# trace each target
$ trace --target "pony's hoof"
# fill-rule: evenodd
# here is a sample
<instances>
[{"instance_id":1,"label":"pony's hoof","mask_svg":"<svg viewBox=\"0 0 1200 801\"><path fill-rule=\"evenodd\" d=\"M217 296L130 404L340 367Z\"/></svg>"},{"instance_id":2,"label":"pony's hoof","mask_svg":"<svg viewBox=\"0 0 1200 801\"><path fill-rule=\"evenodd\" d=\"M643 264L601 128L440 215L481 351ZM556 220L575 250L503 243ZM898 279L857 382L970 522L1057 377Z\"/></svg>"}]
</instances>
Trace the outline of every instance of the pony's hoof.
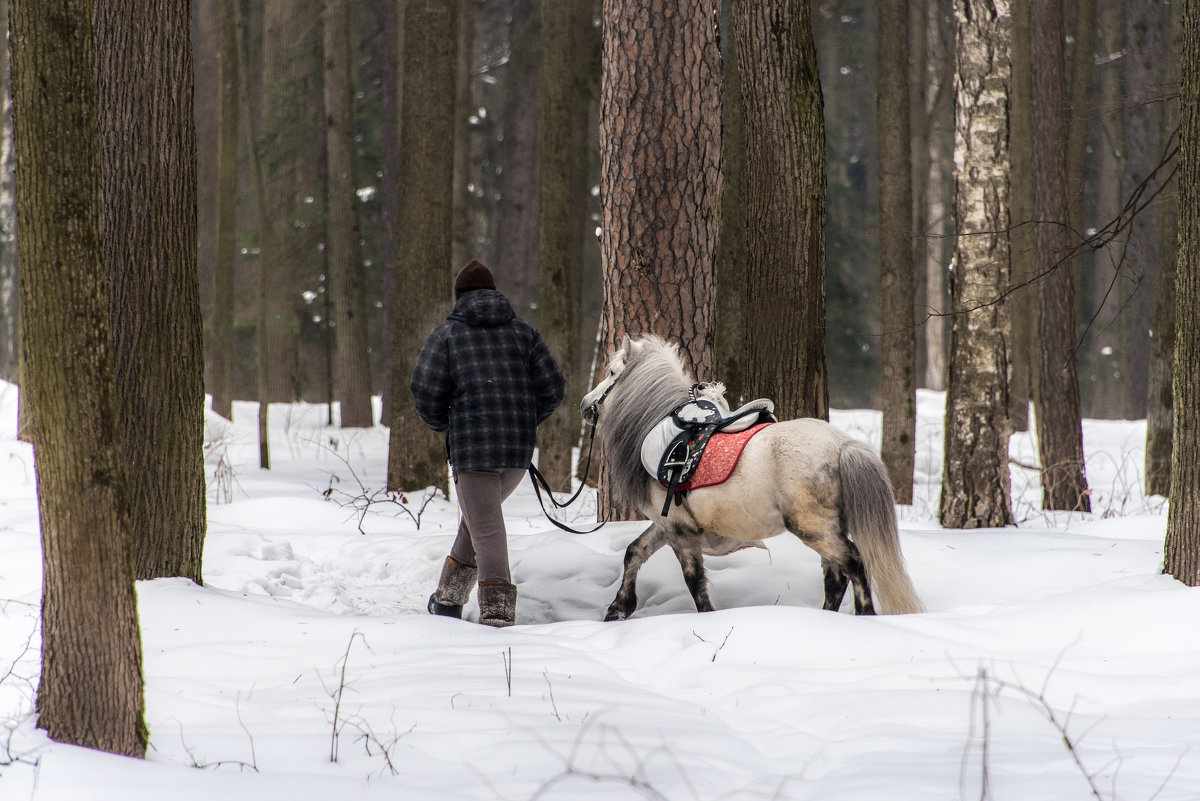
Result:
<instances>
[{"instance_id":1,"label":"pony's hoof","mask_svg":"<svg viewBox=\"0 0 1200 801\"><path fill-rule=\"evenodd\" d=\"M610 607L607 611L604 620L606 622L623 620L628 618L628 613L615 607Z\"/></svg>"}]
</instances>

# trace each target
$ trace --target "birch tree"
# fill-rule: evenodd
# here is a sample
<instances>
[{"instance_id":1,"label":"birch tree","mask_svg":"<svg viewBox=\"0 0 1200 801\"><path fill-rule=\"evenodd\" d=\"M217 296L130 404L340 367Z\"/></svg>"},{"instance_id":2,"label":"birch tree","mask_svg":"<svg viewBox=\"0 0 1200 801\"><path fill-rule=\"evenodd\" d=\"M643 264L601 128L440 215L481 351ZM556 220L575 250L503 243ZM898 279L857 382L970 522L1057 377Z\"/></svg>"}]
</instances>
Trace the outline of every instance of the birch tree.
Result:
<instances>
[{"instance_id":1,"label":"birch tree","mask_svg":"<svg viewBox=\"0 0 1200 801\"><path fill-rule=\"evenodd\" d=\"M1001 298L1010 281L1008 99L1011 74L1010 49L1012 21L1009 0L955 0L958 35L955 163L957 236L955 261L951 281L953 311L949 384L946 403L944 464L939 520L947 528L1001 527L1013 523L1008 462L1009 421L1006 341L1010 332L1007 310Z\"/></svg>"}]
</instances>

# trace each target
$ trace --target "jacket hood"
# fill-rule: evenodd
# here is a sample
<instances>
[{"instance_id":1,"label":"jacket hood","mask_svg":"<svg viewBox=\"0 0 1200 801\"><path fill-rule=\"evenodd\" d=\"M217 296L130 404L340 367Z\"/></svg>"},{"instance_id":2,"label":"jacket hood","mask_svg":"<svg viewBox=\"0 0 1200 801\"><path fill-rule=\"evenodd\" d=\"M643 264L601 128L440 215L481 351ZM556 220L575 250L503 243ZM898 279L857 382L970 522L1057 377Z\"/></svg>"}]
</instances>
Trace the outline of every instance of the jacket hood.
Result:
<instances>
[{"instance_id":1,"label":"jacket hood","mask_svg":"<svg viewBox=\"0 0 1200 801\"><path fill-rule=\"evenodd\" d=\"M456 303L448 319L459 321L471 327L492 327L508 324L516 315L510 302L503 294L495 290L481 289L464 293Z\"/></svg>"}]
</instances>

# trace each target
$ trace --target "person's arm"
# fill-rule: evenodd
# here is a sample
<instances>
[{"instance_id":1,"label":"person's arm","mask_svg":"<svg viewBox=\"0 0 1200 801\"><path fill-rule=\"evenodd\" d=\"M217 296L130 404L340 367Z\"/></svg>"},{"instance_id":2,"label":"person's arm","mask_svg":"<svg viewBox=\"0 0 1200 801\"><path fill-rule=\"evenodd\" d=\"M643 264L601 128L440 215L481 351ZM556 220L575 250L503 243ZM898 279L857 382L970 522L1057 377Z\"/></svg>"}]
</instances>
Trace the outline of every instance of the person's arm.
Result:
<instances>
[{"instance_id":1,"label":"person's arm","mask_svg":"<svg viewBox=\"0 0 1200 801\"><path fill-rule=\"evenodd\" d=\"M565 386L565 380L549 349L540 335L536 335L531 360L531 374L537 410L537 421L539 425L552 414L562 400Z\"/></svg>"},{"instance_id":2,"label":"person's arm","mask_svg":"<svg viewBox=\"0 0 1200 801\"><path fill-rule=\"evenodd\" d=\"M426 341L419 356L411 378L410 387L417 413L429 428L440 433L447 431L449 426L449 410L454 388L449 366L447 341L435 331Z\"/></svg>"}]
</instances>

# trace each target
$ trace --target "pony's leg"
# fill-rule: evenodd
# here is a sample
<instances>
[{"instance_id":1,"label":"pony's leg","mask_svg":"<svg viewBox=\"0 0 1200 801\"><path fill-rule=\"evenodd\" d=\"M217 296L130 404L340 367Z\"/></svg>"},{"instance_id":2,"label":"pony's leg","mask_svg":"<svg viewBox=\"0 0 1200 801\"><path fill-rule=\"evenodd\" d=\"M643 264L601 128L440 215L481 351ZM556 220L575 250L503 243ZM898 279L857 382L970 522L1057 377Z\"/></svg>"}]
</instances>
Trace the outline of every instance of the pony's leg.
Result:
<instances>
[{"instance_id":1,"label":"pony's leg","mask_svg":"<svg viewBox=\"0 0 1200 801\"><path fill-rule=\"evenodd\" d=\"M829 611L839 611L849 582L848 578L830 559L822 558L821 562L824 576L824 587L825 595L823 609Z\"/></svg>"},{"instance_id":2,"label":"pony's leg","mask_svg":"<svg viewBox=\"0 0 1200 801\"><path fill-rule=\"evenodd\" d=\"M715 611L709 598L702 551L699 538L680 532L673 532L668 540L681 566L686 584L693 599L698 612Z\"/></svg>"},{"instance_id":3,"label":"pony's leg","mask_svg":"<svg viewBox=\"0 0 1200 801\"><path fill-rule=\"evenodd\" d=\"M821 556L825 580L825 594L824 609L834 611L839 609L848 584L853 587L856 615L875 615L870 587L863 560L857 547L838 527L815 533L789 523L788 529Z\"/></svg>"},{"instance_id":4,"label":"pony's leg","mask_svg":"<svg viewBox=\"0 0 1200 801\"><path fill-rule=\"evenodd\" d=\"M853 587L856 615L875 615L870 587L863 560L857 546L851 540L845 540L850 555L844 569L848 573L850 581Z\"/></svg>"},{"instance_id":5,"label":"pony's leg","mask_svg":"<svg viewBox=\"0 0 1200 801\"><path fill-rule=\"evenodd\" d=\"M637 602L636 593L636 578L641 567L666 541L666 533L656 526L652 524L628 546L624 558L624 567L621 584L617 594L606 612L605 620L609 621L626 619L635 611Z\"/></svg>"}]
</instances>

